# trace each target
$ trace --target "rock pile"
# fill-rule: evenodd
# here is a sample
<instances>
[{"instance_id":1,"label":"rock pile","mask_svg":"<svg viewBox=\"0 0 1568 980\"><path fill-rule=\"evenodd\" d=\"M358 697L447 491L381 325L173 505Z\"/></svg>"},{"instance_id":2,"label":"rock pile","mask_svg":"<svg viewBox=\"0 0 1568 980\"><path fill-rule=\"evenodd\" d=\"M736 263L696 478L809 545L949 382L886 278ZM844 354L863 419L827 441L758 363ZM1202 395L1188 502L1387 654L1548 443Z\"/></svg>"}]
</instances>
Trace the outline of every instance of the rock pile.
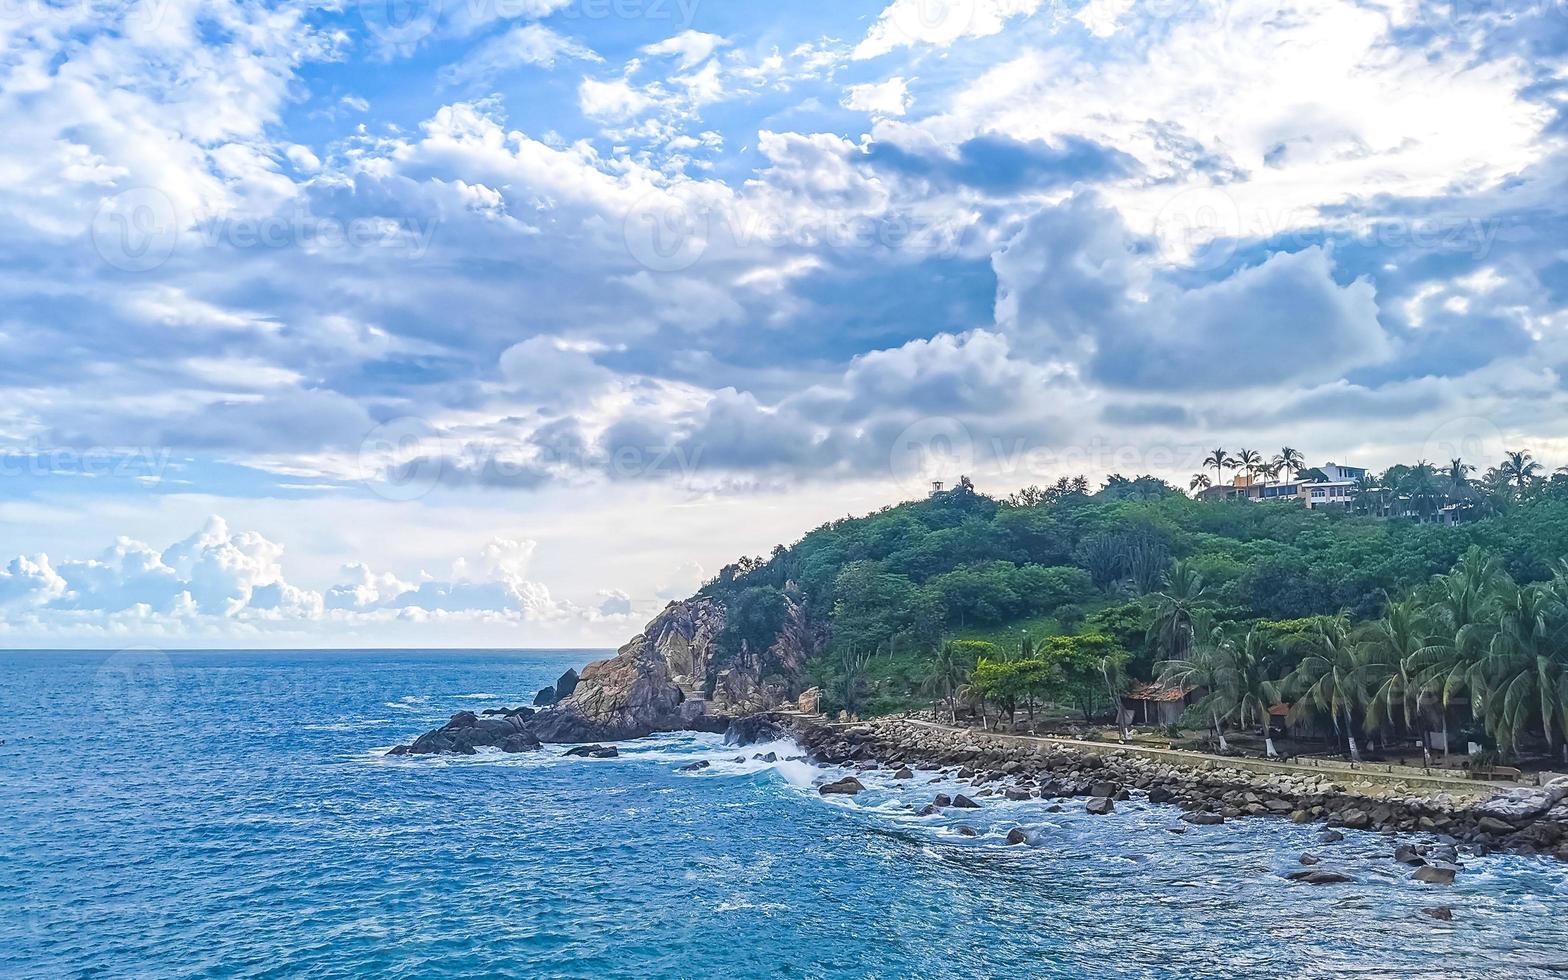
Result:
<instances>
[{"instance_id":1,"label":"rock pile","mask_svg":"<svg viewBox=\"0 0 1568 980\"><path fill-rule=\"evenodd\" d=\"M1016 747L962 732L887 719L846 727L804 720L797 725L797 737L818 764L957 769L957 776L976 786L1006 782L1005 796L1017 800L1019 792L1043 799L1089 797L1095 814L1114 812L1114 800L1137 794L1184 809L1182 821L1202 827L1235 819L1272 816L1357 830L1426 833L1439 842L1437 851L1401 851L1403 863L1417 866L1417 879L1436 883L1450 880L1458 847L1481 853L1496 850L1519 854L1549 854L1568 861L1568 777L1538 789L1524 789L1472 806L1444 794L1381 793L1374 787L1345 787L1320 774L1260 774L1233 767L1187 767L1141 757L1113 747L1055 748ZM931 811L947 804L939 796Z\"/></svg>"}]
</instances>

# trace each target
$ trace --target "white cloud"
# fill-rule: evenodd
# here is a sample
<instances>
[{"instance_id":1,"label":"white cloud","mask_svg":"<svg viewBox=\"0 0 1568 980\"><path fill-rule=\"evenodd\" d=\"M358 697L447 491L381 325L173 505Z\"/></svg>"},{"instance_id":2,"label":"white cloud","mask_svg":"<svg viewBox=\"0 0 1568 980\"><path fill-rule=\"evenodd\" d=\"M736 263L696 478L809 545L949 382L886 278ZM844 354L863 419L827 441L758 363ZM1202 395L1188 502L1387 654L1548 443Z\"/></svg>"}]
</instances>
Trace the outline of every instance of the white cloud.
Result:
<instances>
[{"instance_id":1,"label":"white cloud","mask_svg":"<svg viewBox=\"0 0 1568 980\"><path fill-rule=\"evenodd\" d=\"M925 45L946 47L962 39L991 36L1001 32L1008 21L1033 14L1041 5L1042 0L893 0L879 16L852 54L858 59L877 57L904 47Z\"/></svg>"},{"instance_id":2,"label":"white cloud","mask_svg":"<svg viewBox=\"0 0 1568 980\"><path fill-rule=\"evenodd\" d=\"M679 70L689 70L706 60L716 51L728 43L724 37L692 30L687 30L662 41L641 48L644 53L656 56L668 56L675 57Z\"/></svg>"},{"instance_id":3,"label":"white cloud","mask_svg":"<svg viewBox=\"0 0 1568 980\"><path fill-rule=\"evenodd\" d=\"M579 106L585 115L596 119L619 120L639 114L655 104L657 99L635 88L625 79L600 80L585 78L579 86Z\"/></svg>"},{"instance_id":4,"label":"white cloud","mask_svg":"<svg viewBox=\"0 0 1568 980\"><path fill-rule=\"evenodd\" d=\"M913 101L904 78L895 76L881 83L869 83L850 86L843 101L844 107L882 117L903 116L909 108Z\"/></svg>"},{"instance_id":5,"label":"white cloud","mask_svg":"<svg viewBox=\"0 0 1568 980\"><path fill-rule=\"evenodd\" d=\"M525 65L553 68L558 60L569 59L596 62L603 60L593 51L579 42L538 24L526 24L514 27L476 47L460 61L443 69L441 75L444 83L451 85L488 82L503 73Z\"/></svg>"}]
</instances>

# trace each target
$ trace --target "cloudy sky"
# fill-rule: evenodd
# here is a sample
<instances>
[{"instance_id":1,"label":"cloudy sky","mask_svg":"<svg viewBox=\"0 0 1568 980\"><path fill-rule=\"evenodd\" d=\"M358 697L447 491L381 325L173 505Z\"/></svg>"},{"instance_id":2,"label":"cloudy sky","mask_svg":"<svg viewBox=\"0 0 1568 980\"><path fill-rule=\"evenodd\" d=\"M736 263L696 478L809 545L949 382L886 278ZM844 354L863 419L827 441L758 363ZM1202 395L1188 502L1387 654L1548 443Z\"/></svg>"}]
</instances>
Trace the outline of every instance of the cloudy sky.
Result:
<instances>
[{"instance_id":1,"label":"cloudy sky","mask_svg":"<svg viewBox=\"0 0 1568 980\"><path fill-rule=\"evenodd\" d=\"M1559 0L842 0L833 4L742 0L16 0L0 17L0 646L612 645L737 554L762 552L824 521L921 494L927 480L968 473L993 493L1071 473L1153 472L1184 484L1209 446L1302 449L1313 461L1494 460L1510 447L1568 464L1562 376L1568 318L1567 4Z\"/></svg>"}]
</instances>

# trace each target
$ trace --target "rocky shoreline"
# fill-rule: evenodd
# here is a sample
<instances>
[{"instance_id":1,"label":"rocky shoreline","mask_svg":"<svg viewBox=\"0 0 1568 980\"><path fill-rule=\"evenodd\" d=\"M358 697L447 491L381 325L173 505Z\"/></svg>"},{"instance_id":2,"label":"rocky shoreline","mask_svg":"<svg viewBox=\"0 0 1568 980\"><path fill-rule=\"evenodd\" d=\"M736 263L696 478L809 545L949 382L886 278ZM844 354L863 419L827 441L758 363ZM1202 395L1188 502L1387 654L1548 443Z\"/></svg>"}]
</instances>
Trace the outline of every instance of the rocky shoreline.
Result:
<instances>
[{"instance_id":1,"label":"rocky shoreline","mask_svg":"<svg viewBox=\"0 0 1568 980\"><path fill-rule=\"evenodd\" d=\"M1040 799L1049 807L1082 797L1090 814L1112 814L1118 801L1140 798L1184 810L1172 832L1184 832L1186 825L1214 825L1254 817L1275 817L1301 824L1322 824L1321 843L1342 839L1340 828L1417 836L1394 849L1394 859L1413 868L1412 878L1441 885L1454 882L1459 852L1546 855L1568 862L1568 777L1543 787L1517 790L1477 803L1457 801L1447 794L1416 792L1377 794L1358 793L1321 775L1257 774L1238 767L1196 768L1143 758L1113 746L1086 746L1081 750L1047 746L1021 747L983 740L972 733L887 719L842 726L815 719L779 716L775 723L790 730L815 764L859 770L892 769L896 778L911 778L915 769L943 771L975 786L974 799L1000 795L1012 800ZM1303 869L1290 877L1318 885L1347 879L1338 872L1315 868L1316 858L1303 854ZM852 774L819 787L823 793L855 793ZM1009 843L1028 844L1033 834L1022 825L1009 835ZM929 815L955 804L939 797L918 813Z\"/></svg>"}]
</instances>

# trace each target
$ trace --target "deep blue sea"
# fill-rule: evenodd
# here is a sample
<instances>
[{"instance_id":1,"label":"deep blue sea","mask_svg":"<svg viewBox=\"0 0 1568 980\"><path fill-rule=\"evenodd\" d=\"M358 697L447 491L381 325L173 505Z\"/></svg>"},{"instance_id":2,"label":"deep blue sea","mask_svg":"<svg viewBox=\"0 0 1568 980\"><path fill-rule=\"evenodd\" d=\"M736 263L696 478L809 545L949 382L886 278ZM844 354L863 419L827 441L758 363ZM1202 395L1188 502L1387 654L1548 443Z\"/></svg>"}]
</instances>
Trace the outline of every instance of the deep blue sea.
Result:
<instances>
[{"instance_id":1,"label":"deep blue sea","mask_svg":"<svg viewBox=\"0 0 1568 980\"><path fill-rule=\"evenodd\" d=\"M1260 819L1173 834L1174 810L1125 802L1113 816L1044 812L1044 804L990 802L981 810L920 820L901 808L954 785L924 781L899 790L883 779L858 798L821 798L811 786L822 774L797 761L770 765L736 757L716 736L675 735L624 744L618 760L567 759L556 746L535 755L386 759L381 752L462 710L523 703L563 670L594 658L583 652L0 652L0 976L96 976L943 977L1528 977L1568 968L1568 868L1545 860L1470 857L1456 887L1422 886L1389 859L1390 842L1373 834L1318 846L1313 828ZM1317 888L1282 880L1306 850L1356 877L1355 884ZM1040 830L1040 847L1004 847L1002 837L1016 824ZM1454 922L1433 921L1421 907L1450 904ZM699 758L716 763L698 774L674 770ZM952 831L962 821L984 832L971 840Z\"/></svg>"}]
</instances>

